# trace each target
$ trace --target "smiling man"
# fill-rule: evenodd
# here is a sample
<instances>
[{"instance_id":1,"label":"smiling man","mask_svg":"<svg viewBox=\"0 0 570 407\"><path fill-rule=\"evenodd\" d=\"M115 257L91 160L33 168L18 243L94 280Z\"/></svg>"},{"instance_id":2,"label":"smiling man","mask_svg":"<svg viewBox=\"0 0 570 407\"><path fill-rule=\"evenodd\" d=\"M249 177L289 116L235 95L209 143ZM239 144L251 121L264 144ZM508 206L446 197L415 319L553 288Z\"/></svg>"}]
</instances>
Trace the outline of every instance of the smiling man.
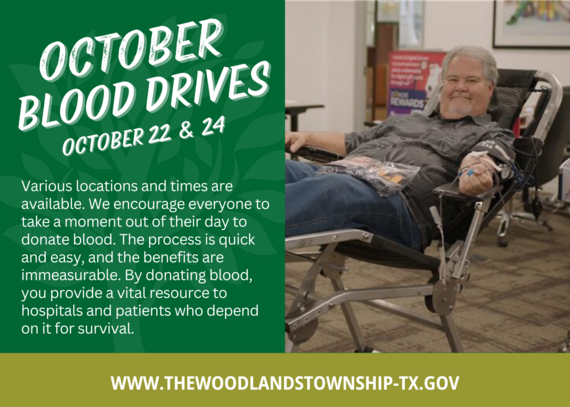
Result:
<instances>
[{"instance_id":1,"label":"smiling man","mask_svg":"<svg viewBox=\"0 0 570 407\"><path fill-rule=\"evenodd\" d=\"M469 115L482 115L486 113L494 88L494 83L496 80L491 72L487 74L492 78L486 79L483 62L471 57L458 55L449 61L443 73L443 88L441 94L441 103L440 110L443 116L448 119L460 119Z\"/></svg>"},{"instance_id":2,"label":"smiling man","mask_svg":"<svg viewBox=\"0 0 570 407\"><path fill-rule=\"evenodd\" d=\"M344 155L369 157L376 160L420 167L419 172L403 190L390 196L380 196L373 186L351 175L341 174L317 175L318 166L286 160L286 236L346 228L353 228L366 230L420 251L428 245L436 228L428 208L438 203L432 191L436 187L452 181L459 175L459 188L462 193L469 196L478 195L492 188L498 164L507 163L515 157L510 147L514 138L512 132L498 127L487 112L498 75L495 59L484 47L461 46L450 50L443 62L441 81L440 109L429 117L417 112L406 116L390 117L382 124L361 133L288 133L285 142L293 153L304 145L319 147Z\"/></svg>"}]
</instances>

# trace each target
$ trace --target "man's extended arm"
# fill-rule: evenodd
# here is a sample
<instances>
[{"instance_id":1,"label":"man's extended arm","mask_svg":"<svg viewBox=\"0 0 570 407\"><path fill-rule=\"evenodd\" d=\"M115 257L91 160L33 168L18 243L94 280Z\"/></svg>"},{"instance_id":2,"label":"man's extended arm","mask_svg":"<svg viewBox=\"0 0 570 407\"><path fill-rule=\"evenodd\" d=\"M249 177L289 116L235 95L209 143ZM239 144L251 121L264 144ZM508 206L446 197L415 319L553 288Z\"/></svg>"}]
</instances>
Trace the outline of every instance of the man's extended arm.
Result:
<instances>
[{"instance_id":1,"label":"man's extended arm","mask_svg":"<svg viewBox=\"0 0 570 407\"><path fill-rule=\"evenodd\" d=\"M305 145L319 148L333 152L340 155L346 155L347 153L345 145L345 136L343 133L331 132L292 132L290 133L286 133L285 138L285 146L288 146L291 152L294 153L298 151L298 149Z\"/></svg>"},{"instance_id":2,"label":"man's extended arm","mask_svg":"<svg viewBox=\"0 0 570 407\"><path fill-rule=\"evenodd\" d=\"M461 175L459 179L459 188L461 193L470 196L475 196L485 192L493 186L496 177L495 173L498 168L497 163L509 164L516 158L511 146L515 136L510 131L501 131L493 134L488 138L477 144L472 151L463 160L460 167Z\"/></svg>"}]
</instances>

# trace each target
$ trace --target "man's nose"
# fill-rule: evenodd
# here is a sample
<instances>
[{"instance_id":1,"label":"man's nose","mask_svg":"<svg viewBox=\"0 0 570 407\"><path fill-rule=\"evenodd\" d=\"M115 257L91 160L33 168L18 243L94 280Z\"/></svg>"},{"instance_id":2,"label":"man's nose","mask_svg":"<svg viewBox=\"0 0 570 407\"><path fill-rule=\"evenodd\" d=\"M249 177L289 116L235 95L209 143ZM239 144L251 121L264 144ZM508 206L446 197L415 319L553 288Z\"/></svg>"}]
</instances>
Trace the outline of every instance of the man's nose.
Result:
<instances>
[{"instance_id":1,"label":"man's nose","mask_svg":"<svg viewBox=\"0 0 570 407\"><path fill-rule=\"evenodd\" d=\"M461 91L466 91L467 89L466 82L462 80L459 80L457 83L456 90Z\"/></svg>"}]
</instances>

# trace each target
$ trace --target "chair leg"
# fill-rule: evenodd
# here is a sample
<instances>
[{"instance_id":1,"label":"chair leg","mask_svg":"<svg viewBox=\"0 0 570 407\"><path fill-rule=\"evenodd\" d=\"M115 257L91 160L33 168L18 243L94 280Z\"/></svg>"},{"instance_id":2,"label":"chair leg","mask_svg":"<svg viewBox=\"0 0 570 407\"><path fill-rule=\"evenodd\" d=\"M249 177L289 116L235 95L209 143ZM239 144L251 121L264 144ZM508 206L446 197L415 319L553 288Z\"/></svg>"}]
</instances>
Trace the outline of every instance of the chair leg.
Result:
<instances>
[{"instance_id":1,"label":"chair leg","mask_svg":"<svg viewBox=\"0 0 570 407\"><path fill-rule=\"evenodd\" d=\"M524 213L514 213L512 214L512 218L517 220L530 222L542 227L546 228L549 232L553 232L553 228L548 224L547 220L543 219L536 219L533 214L522 212Z\"/></svg>"},{"instance_id":2,"label":"chair leg","mask_svg":"<svg viewBox=\"0 0 570 407\"><path fill-rule=\"evenodd\" d=\"M299 352L300 345L298 344L294 344L289 338L287 334L285 334L285 353L295 353Z\"/></svg>"},{"instance_id":3,"label":"chair leg","mask_svg":"<svg viewBox=\"0 0 570 407\"><path fill-rule=\"evenodd\" d=\"M306 273L300 286L297 294L292 302L286 315L293 315L297 312L302 311L306 306L311 304L307 300L307 295L315 293L315 281L319 274L323 270L324 266L321 264L330 260L334 255L337 244L328 244L318 258L314 262Z\"/></svg>"},{"instance_id":4,"label":"chair leg","mask_svg":"<svg viewBox=\"0 0 570 407\"><path fill-rule=\"evenodd\" d=\"M349 303L344 303L340 305L353 340L356 347L356 352L365 352L366 347L362 333L355 314L351 304ZM335 291L343 291L345 288L343 283L340 277L331 280L331 282Z\"/></svg>"},{"instance_id":5,"label":"chair leg","mask_svg":"<svg viewBox=\"0 0 570 407\"><path fill-rule=\"evenodd\" d=\"M310 298L315 292L316 279L324 267L322 263L326 264L334 256L337 243L327 245L319 256L314 262L306 273L300 286L292 301L286 314L286 318L292 317L304 313L313 305L314 301ZM286 342L286 349L291 348L291 352L297 351L300 344L309 340L314 334L318 326L318 319L315 319L301 328L292 333L287 333L288 339L297 346L288 346L288 342Z\"/></svg>"},{"instance_id":6,"label":"chair leg","mask_svg":"<svg viewBox=\"0 0 570 407\"><path fill-rule=\"evenodd\" d=\"M449 343L452 352L457 353L463 353L464 351L460 338L459 333L453 321L451 314L445 316L440 316L443 328Z\"/></svg>"},{"instance_id":7,"label":"chair leg","mask_svg":"<svg viewBox=\"0 0 570 407\"><path fill-rule=\"evenodd\" d=\"M570 330L566 339L560 346L558 350L558 352L563 353L570 353Z\"/></svg>"},{"instance_id":8,"label":"chair leg","mask_svg":"<svg viewBox=\"0 0 570 407\"><path fill-rule=\"evenodd\" d=\"M510 221L509 212L502 212L500 215L500 223L497 231L498 243L499 247L507 247L508 245L508 241L506 237L510 225Z\"/></svg>"}]
</instances>

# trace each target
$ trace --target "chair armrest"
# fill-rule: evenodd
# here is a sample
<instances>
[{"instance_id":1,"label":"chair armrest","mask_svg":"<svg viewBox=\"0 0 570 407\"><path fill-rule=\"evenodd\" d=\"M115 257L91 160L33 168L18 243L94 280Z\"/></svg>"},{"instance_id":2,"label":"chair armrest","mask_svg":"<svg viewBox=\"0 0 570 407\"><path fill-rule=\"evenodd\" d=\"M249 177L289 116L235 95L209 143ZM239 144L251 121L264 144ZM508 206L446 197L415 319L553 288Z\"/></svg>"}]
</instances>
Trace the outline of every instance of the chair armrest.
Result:
<instances>
[{"instance_id":1,"label":"chair armrest","mask_svg":"<svg viewBox=\"0 0 570 407\"><path fill-rule=\"evenodd\" d=\"M462 194L459 190L459 180L457 179L451 183L446 184L433 189L433 193L438 196L443 196L443 198L466 202L476 202L483 201L493 196L498 192L502 185L498 185L483 193L474 197L472 197Z\"/></svg>"},{"instance_id":2,"label":"chair armrest","mask_svg":"<svg viewBox=\"0 0 570 407\"><path fill-rule=\"evenodd\" d=\"M303 146L295 153L291 153L287 146L285 151L293 156L299 156L310 160L315 162L322 163L326 163L343 159L344 156L330 151L314 147L307 146Z\"/></svg>"}]
</instances>

